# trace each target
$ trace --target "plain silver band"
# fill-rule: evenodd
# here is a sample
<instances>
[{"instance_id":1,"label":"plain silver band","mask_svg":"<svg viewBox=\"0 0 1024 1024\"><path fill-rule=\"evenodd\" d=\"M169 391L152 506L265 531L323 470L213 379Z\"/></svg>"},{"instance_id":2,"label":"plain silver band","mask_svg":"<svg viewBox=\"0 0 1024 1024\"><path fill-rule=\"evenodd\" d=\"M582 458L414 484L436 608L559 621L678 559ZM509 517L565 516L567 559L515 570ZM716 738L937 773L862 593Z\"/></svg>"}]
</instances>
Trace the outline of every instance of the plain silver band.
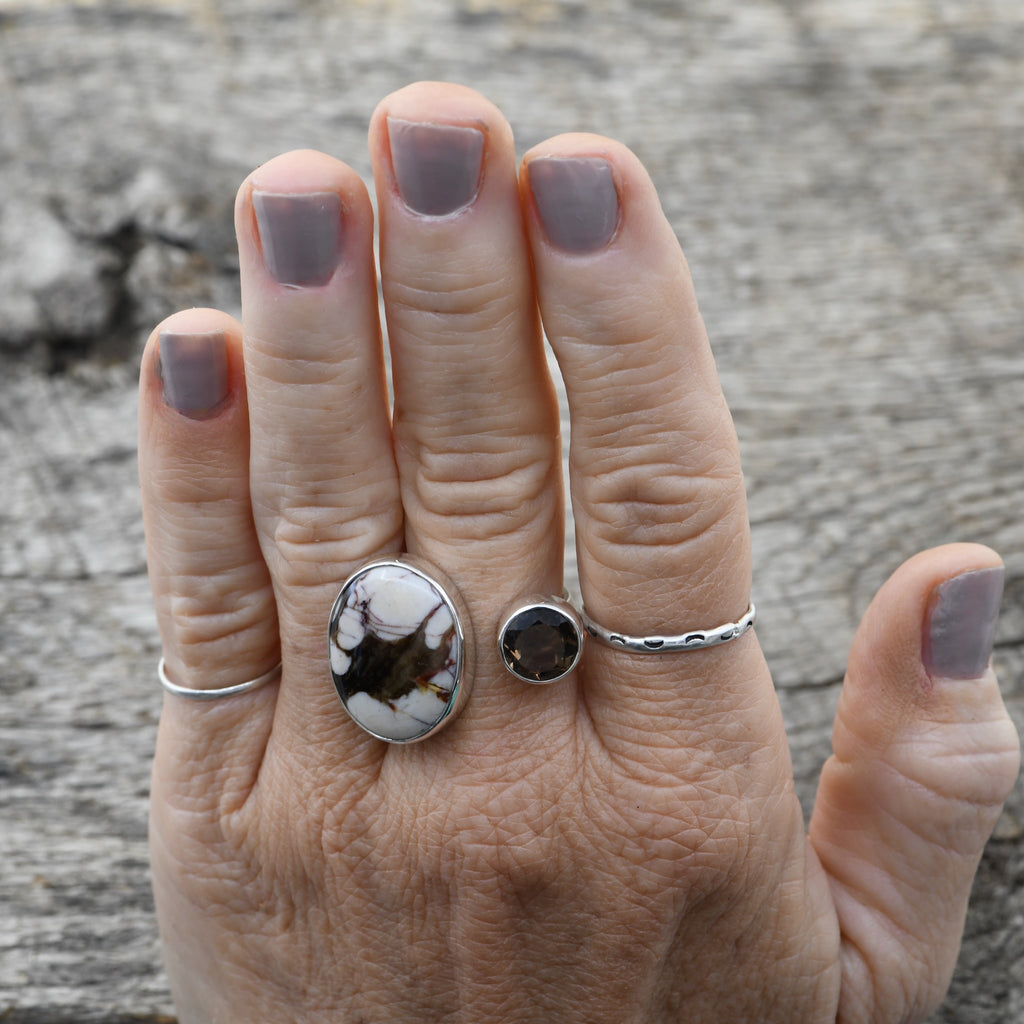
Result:
<instances>
[{"instance_id":1,"label":"plain silver band","mask_svg":"<svg viewBox=\"0 0 1024 1024\"><path fill-rule=\"evenodd\" d=\"M166 674L165 658L161 657L158 663L157 673L159 681L166 691L176 696L193 700L208 701L237 695L253 691L275 680L280 676L282 668L281 662L259 677L231 686L215 689L194 689L181 686L172 682Z\"/></svg>"},{"instance_id":2,"label":"plain silver band","mask_svg":"<svg viewBox=\"0 0 1024 1024\"><path fill-rule=\"evenodd\" d=\"M736 622L731 622L712 629L696 630L673 636L633 636L608 630L593 621L584 609L582 616L586 631L598 641L610 647L635 653L654 654L702 649L720 645L737 638L753 626L756 615L755 605L751 602L745 614Z\"/></svg>"}]
</instances>

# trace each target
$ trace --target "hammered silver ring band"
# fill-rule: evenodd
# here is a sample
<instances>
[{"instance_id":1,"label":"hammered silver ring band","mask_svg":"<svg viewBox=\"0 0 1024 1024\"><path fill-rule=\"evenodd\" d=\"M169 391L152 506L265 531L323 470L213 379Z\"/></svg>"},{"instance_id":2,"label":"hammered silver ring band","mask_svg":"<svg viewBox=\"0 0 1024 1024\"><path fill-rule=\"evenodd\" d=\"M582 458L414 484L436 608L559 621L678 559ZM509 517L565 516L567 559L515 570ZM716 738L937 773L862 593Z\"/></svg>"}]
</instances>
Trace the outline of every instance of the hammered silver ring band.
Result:
<instances>
[{"instance_id":1,"label":"hammered silver ring band","mask_svg":"<svg viewBox=\"0 0 1024 1024\"><path fill-rule=\"evenodd\" d=\"M677 635L636 636L609 630L595 622L584 610L581 615L586 632L596 640L612 648L643 654L656 654L704 649L720 645L740 637L754 625L756 614L755 605L751 602L746 612L739 620L709 629L693 630Z\"/></svg>"}]
</instances>

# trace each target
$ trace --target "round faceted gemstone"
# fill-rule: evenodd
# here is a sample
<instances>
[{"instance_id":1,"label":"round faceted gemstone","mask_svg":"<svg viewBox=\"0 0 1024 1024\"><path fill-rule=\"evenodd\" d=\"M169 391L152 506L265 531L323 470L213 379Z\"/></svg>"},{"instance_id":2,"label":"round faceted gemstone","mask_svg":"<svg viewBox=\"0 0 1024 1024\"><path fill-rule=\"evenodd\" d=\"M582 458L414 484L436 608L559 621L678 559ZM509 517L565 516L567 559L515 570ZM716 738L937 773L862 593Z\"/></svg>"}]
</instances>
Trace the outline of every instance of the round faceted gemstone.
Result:
<instances>
[{"instance_id":1,"label":"round faceted gemstone","mask_svg":"<svg viewBox=\"0 0 1024 1024\"><path fill-rule=\"evenodd\" d=\"M501 636L501 651L506 665L512 673L531 683L549 683L560 679L574 668L579 658L582 645L582 632L577 622L569 615L557 608L544 605L533 605L515 612L507 622Z\"/></svg>"}]
</instances>

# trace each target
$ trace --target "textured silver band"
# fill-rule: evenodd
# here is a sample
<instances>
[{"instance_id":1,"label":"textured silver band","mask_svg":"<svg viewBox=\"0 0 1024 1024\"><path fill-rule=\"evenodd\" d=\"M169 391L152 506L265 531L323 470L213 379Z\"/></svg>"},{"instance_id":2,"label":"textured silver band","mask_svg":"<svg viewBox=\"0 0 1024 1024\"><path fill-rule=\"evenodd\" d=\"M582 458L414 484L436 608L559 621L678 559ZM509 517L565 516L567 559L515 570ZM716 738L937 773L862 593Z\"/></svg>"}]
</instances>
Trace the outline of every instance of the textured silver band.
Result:
<instances>
[{"instance_id":1,"label":"textured silver band","mask_svg":"<svg viewBox=\"0 0 1024 1024\"><path fill-rule=\"evenodd\" d=\"M598 641L610 647L635 653L652 654L703 649L720 645L739 637L753 626L756 615L755 605L751 603L746 612L738 621L725 624L712 629L696 630L673 636L633 636L609 630L594 622L584 610L582 616L586 631Z\"/></svg>"},{"instance_id":2,"label":"textured silver band","mask_svg":"<svg viewBox=\"0 0 1024 1024\"><path fill-rule=\"evenodd\" d=\"M282 668L281 662L259 677L231 686L215 689L194 689L181 686L172 682L166 674L165 658L161 657L158 663L157 673L159 681L166 691L176 696L193 700L208 701L251 692L275 680L280 676Z\"/></svg>"}]
</instances>

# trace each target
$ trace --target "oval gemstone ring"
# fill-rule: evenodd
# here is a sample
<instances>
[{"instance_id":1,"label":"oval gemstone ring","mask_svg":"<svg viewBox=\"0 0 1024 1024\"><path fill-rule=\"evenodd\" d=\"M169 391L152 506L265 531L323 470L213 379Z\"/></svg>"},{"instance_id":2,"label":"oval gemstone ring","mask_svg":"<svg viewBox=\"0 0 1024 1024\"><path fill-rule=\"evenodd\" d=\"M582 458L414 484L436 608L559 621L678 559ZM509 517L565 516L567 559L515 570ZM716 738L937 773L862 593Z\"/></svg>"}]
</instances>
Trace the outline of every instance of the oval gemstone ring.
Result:
<instances>
[{"instance_id":1,"label":"oval gemstone ring","mask_svg":"<svg viewBox=\"0 0 1024 1024\"><path fill-rule=\"evenodd\" d=\"M455 718L467 699L470 679L468 617L455 585L434 567L407 555L377 559L359 568L344 583L331 611L328 633L331 675L343 706L354 722L371 735L390 743L412 743L434 734Z\"/></svg>"}]
</instances>

